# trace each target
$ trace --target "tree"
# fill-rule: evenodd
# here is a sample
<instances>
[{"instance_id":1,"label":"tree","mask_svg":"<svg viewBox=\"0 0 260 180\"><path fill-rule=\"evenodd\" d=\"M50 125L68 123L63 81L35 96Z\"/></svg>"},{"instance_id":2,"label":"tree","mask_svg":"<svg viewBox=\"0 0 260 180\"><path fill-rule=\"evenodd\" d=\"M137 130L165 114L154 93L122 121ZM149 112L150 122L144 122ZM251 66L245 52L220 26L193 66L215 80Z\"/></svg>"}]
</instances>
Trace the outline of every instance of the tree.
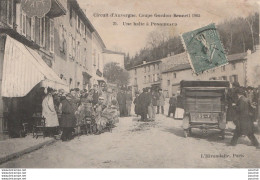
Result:
<instances>
[{"instance_id":1,"label":"tree","mask_svg":"<svg viewBox=\"0 0 260 180\"><path fill-rule=\"evenodd\" d=\"M130 77L129 78L129 73L124 69L120 67L118 63L112 62L107 64L106 64L104 68L104 76L108 81L109 83L113 83L119 85L119 86L128 85Z\"/></svg>"}]
</instances>

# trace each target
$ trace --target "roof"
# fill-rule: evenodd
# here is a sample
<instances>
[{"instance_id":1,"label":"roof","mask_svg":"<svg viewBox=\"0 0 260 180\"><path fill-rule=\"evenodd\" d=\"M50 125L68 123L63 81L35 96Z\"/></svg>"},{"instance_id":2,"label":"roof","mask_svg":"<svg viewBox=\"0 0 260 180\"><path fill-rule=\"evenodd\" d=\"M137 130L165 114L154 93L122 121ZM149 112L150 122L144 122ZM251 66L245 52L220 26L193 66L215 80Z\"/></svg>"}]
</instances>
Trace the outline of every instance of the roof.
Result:
<instances>
[{"instance_id":1,"label":"roof","mask_svg":"<svg viewBox=\"0 0 260 180\"><path fill-rule=\"evenodd\" d=\"M180 64L170 68L162 72L163 73L171 72L175 71L179 71L189 69L191 69L191 67L189 63L184 63L186 64ZM247 53L238 53L236 54L228 55L227 58L229 62L232 62L242 60L246 60Z\"/></svg>"},{"instance_id":2,"label":"roof","mask_svg":"<svg viewBox=\"0 0 260 180\"><path fill-rule=\"evenodd\" d=\"M114 54L125 55L125 53L113 51L112 50L104 49L104 53L110 54Z\"/></svg>"},{"instance_id":3,"label":"roof","mask_svg":"<svg viewBox=\"0 0 260 180\"><path fill-rule=\"evenodd\" d=\"M103 49L107 48L106 47L102 39L97 31L95 30L94 34L95 34L98 40L101 44Z\"/></svg>"},{"instance_id":4,"label":"roof","mask_svg":"<svg viewBox=\"0 0 260 180\"><path fill-rule=\"evenodd\" d=\"M189 69L191 69L191 67L189 63L184 63L186 64L180 64L173 67L161 73L173 72L174 71L179 71Z\"/></svg>"},{"instance_id":5,"label":"roof","mask_svg":"<svg viewBox=\"0 0 260 180\"><path fill-rule=\"evenodd\" d=\"M246 60L247 53L245 51L244 53L240 53L228 55L227 58L229 62L240 60Z\"/></svg>"},{"instance_id":6,"label":"roof","mask_svg":"<svg viewBox=\"0 0 260 180\"><path fill-rule=\"evenodd\" d=\"M153 64L160 62L161 62L161 59L159 60L148 62L147 62L144 64L142 64L128 68L128 70L135 69L133 68L141 67L146 65Z\"/></svg>"}]
</instances>

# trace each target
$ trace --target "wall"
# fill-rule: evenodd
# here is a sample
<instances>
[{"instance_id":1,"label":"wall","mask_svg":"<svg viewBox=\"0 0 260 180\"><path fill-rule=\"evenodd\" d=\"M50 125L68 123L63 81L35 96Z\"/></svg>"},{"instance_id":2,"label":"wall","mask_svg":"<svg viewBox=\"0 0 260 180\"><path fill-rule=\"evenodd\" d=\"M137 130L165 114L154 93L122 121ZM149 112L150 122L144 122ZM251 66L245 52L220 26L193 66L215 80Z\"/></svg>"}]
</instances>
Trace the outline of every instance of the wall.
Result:
<instances>
[{"instance_id":1,"label":"wall","mask_svg":"<svg viewBox=\"0 0 260 180\"><path fill-rule=\"evenodd\" d=\"M53 68L56 73L60 76L62 73L63 77L70 86L71 89L77 87L83 90L83 77L82 72L86 72L91 75L92 71L92 58L91 54L92 46L92 36L90 32L86 35L82 32L81 34L79 29L77 31L77 20L74 16L70 21L70 3L66 3L66 11L67 11L66 15L56 18L54 22L55 32L55 60L53 64ZM63 43L65 48L61 48ZM70 77L73 81L70 83Z\"/></svg>"},{"instance_id":2,"label":"wall","mask_svg":"<svg viewBox=\"0 0 260 180\"><path fill-rule=\"evenodd\" d=\"M260 76L260 60L259 62L260 52L259 45L257 45L256 48L256 52L252 53L248 53L247 58L247 74L246 78L247 80L247 84L248 86L257 87L260 85L260 80L259 82Z\"/></svg>"},{"instance_id":3,"label":"wall","mask_svg":"<svg viewBox=\"0 0 260 180\"><path fill-rule=\"evenodd\" d=\"M101 43L95 33L93 33L92 40L92 76L93 74L92 80L92 84L98 84L98 81L96 80L102 79L103 75L104 61L103 52L103 48ZM97 69L98 70L102 73L102 77L98 76L96 73Z\"/></svg>"}]
</instances>

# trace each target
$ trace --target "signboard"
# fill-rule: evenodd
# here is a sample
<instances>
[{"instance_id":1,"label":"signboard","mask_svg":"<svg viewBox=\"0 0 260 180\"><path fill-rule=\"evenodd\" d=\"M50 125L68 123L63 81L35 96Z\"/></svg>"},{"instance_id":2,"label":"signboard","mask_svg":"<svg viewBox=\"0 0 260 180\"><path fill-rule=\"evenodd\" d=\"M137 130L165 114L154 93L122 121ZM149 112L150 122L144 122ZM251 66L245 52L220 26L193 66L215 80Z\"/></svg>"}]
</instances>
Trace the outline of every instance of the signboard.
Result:
<instances>
[{"instance_id":1,"label":"signboard","mask_svg":"<svg viewBox=\"0 0 260 180\"><path fill-rule=\"evenodd\" d=\"M224 50L223 46L220 40L218 33L216 29L215 24L210 24L210 25L203 27L193 31L182 34L182 39L186 52L187 50L189 60L192 67L195 73L198 74L202 73L207 70L216 68L217 67L222 66L228 63Z\"/></svg>"},{"instance_id":2,"label":"signboard","mask_svg":"<svg viewBox=\"0 0 260 180\"><path fill-rule=\"evenodd\" d=\"M50 10L51 8L51 0L21 0L21 6L23 10L24 10L28 17L32 17L36 16L40 18L44 17Z\"/></svg>"}]
</instances>

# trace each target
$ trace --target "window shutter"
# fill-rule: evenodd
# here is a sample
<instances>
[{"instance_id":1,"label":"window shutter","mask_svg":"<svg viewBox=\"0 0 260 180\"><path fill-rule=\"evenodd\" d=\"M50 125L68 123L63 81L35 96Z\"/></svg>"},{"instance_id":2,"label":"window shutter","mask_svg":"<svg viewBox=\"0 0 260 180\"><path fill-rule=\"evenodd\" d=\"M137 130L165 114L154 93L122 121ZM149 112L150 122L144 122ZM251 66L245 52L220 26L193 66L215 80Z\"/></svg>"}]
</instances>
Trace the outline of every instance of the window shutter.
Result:
<instances>
[{"instance_id":1,"label":"window shutter","mask_svg":"<svg viewBox=\"0 0 260 180\"><path fill-rule=\"evenodd\" d=\"M37 17L35 17L35 41L39 46L40 44L40 33L41 35L40 30L40 19Z\"/></svg>"},{"instance_id":2,"label":"window shutter","mask_svg":"<svg viewBox=\"0 0 260 180\"><path fill-rule=\"evenodd\" d=\"M54 53L54 22L51 18L50 21L50 52Z\"/></svg>"},{"instance_id":3,"label":"window shutter","mask_svg":"<svg viewBox=\"0 0 260 180\"><path fill-rule=\"evenodd\" d=\"M31 20L31 37L32 41L35 41L35 17L32 17Z\"/></svg>"}]
</instances>

